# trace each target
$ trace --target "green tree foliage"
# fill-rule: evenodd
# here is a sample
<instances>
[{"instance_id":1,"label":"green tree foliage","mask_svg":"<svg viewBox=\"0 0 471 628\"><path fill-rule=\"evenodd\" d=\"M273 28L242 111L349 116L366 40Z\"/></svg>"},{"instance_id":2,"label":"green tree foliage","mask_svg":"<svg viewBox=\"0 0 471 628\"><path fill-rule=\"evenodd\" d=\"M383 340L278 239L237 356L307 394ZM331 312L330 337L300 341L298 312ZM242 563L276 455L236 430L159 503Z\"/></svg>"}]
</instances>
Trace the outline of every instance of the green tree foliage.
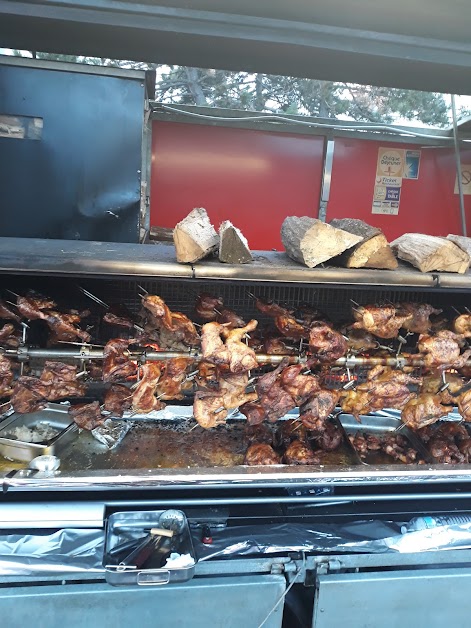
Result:
<instances>
[{"instance_id":1,"label":"green tree foliage","mask_svg":"<svg viewBox=\"0 0 471 628\"><path fill-rule=\"evenodd\" d=\"M400 119L414 120L430 125L442 127L450 124L448 99L442 94L336 82L321 81L302 78L175 66L162 66L140 62L124 61L93 57L37 53L36 58L133 69L157 69L156 100L168 103L230 108L282 114L308 115L329 118L341 118L374 123L391 123ZM460 116L469 115L468 111L461 109Z\"/></svg>"}]
</instances>

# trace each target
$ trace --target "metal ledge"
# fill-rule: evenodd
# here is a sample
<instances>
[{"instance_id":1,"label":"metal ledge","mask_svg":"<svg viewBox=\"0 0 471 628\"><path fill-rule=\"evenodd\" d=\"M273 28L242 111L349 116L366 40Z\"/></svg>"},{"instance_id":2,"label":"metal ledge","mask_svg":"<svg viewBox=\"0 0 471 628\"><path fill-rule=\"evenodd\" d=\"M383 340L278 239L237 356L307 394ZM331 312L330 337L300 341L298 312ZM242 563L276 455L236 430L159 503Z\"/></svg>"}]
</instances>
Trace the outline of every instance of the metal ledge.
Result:
<instances>
[{"instance_id":1,"label":"metal ledge","mask_svg":"<svg viewBox=\"0 0 471 628\"><path fill-rule=\"evenodd\" d=\"M331 266L310 269L291 260L284 252L264 251L253 251L254 260L251 264L239 265L222 264L217 260L205 260L194 265L178 264L173 245L164 243L144 245L140 244L114 243L0 237L0 274L69 276L74 277L94 277L137 278L142 277L192 279L200 281L219 280L265 283L293 283L310 285L354 286L368 288L375 286L405 289L467 291L471 289L471 273L460 275L452 273L422 273L405 263L400 262L398 270L348 269Z\"/></svg>"},{"instance_id":2,"label":"metal ledge","mask_svg":"<svg viewBox=\"0 0 471 628\"><path fill-rule=\"evenodd\" d=\"M78 276L148 277L191 278L193 274L192 266L177 264L173 245L144 245L136 244L37 239L29 238L12 238L2 237L0 241L0 273L31 275Z\"/></svg>"},{"instance_id":3,"label":"metal ledge","mask_svg":"<svg viewBox=\"0 0 471 628\"><path fill-rule=\"evenodd\" d=\"M223 264L215 260L208 260L195 264L194 268L195 278L199 280L220 280L285 283L326 284L346 286L350 285L370 287L375 286L427 288L432 289L437 287L437 280L435 275L422 273L403 263L396 271L367 269L347 269L333 266L310 268L305 267L293 261L284 252L254 251L254 262L242 265ZM471 280L468 276L468 282L471 286Z\"/></svg>"}]
</instances>

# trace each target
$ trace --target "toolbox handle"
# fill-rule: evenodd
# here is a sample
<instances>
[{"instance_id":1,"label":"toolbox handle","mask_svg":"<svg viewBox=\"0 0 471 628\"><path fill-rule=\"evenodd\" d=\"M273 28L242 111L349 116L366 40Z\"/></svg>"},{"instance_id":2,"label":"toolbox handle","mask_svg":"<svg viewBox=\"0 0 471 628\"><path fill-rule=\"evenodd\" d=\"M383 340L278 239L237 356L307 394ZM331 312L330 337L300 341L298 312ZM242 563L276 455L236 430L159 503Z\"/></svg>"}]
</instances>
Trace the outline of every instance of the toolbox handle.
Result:
<instances>
[{"instance_id":1,"label":"toolbox handle","mask_svg":"<svg viewBox=\"0 0 471 628\"><path fill-rule=\"evenodd\" d=\"M168 584L170 580L170 570L162 570L148 570L141 572L137 574L137 584L141 586L154 586Z\"/></svg>"}]
</instances>

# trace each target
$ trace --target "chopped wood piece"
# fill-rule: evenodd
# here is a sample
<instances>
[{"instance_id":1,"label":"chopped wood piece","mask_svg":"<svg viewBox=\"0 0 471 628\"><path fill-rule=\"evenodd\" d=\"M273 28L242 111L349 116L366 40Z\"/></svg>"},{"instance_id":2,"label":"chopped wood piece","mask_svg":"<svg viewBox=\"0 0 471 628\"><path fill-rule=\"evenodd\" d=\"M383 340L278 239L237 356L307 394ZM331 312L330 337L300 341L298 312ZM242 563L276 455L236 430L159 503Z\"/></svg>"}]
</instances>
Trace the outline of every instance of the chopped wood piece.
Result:
<instances>
[{"instance_id":1,"label":"chopped wood piece","mask_svg":"<svg viewBox=\"0 0 471 628\"><path fill-rule=\"evenodd\" d=\"M457 245L471 257L471 238L469 237L451 234L448 234L447 238Z\"/></svg>"},{"instance_id":2,"label":"chopped wood piece","mask_svg":"<svg viewBox=\"0 0 471 628\"><path fill-rule=\"evenodd\" d=\"M173 234L173 238L176 250L177 261L181 263L193 263L209 255L217 249L219 242L218 236L204 208L195 208L180 222L176 225Z\"/></svg>"},{"instance_id":3,"label":"chopped wood piece","mask_svg":"<svg viewBox=\"0 0 471 628\"><path fill-rule=\"evenodd\" d=\"M468 269L470 262L470 256L449 239L421 234L413 233L406 233L391 243L391 246L400 259L407 261L423 272L438 271L442 271L460 273L465 273Z\"/></svg>"},{"instance_id":4,"label":"chopped wood piece","mask_svg":"<svg viewBox=\"0 0 471 628\"><path fill-rule=\"evenodd\" d=\"M380 229L369 225L362 220L346 218L347 219L335 219L330 222L330 225L348 232L362 237L362 241L351 249L342 254L336 262L349 268L372 268L393 270L397 268L398 264L385 236Z\"/></svg>"},{"instance_id":5,"label":"chopped wood piece","mask_svg":"<svg viewBox=\"0 0 471 628\"><path fill-rule=\"evenodd\" d=\"M293 259L312 268L342 253L361 241L361 237L333 227L315 218L290 216L284 220L281 230L281 238L287 254Z\"/></svg>"},{"instance_id":6,"label":"chopped wood piece","mask_svg":"<svg viewBox=\"0 0 471 628\"><path fill-rule=\"evenodd\" d=\"M234 264L242 264L252 262L253 258L249 248L247 240L239 229L234 226L230 221L227 220L221 223L219 230L219 237L220 241L219 248L219 261Z\"/></svg>"},{"instance_id":7,"label":"chopped wood piece","mask_svg":"<svg viewBox=\"0 0 471 628\"><path fill-rule=\"evenodd\" d=\"M168 228L157 226L150 226L149 239L155 241L169 241L169 242L173 241L173 228Z\"/></svg>"}]
</instances>

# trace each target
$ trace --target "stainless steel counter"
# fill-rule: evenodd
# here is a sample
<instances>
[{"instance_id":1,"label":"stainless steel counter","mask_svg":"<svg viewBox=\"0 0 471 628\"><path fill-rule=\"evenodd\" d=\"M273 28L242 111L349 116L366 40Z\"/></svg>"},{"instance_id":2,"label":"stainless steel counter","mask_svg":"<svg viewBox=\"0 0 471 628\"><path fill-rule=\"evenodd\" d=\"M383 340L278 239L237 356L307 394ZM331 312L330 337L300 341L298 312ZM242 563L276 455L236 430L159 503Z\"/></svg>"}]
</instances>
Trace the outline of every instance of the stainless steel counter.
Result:
<instances>
[{"instance_id":1,"label":"stainless steel counter","mask_svg":"<svg viewBox=\"0 0 471 628\"><path fill-rule=\"evenodd\" d=\"M22 275L46 275L82 277L140 277L192 279L199 281L210 280L227 280L241 282L291 283L313 285L354 286L381 286L438 290L442 289L468 291L471 287L471 273L460 275L452 273L422 273L406 263L400 262L398 270L350 269L329 266L310 269L294 262L284 252L264 251L254 251L254 262L246 265L223 264L216 260L205 260L191 266L177 263L173 244L148 244L150 245L19 238L0 238L0 273Z\"/></svg>"}]
</instances>

